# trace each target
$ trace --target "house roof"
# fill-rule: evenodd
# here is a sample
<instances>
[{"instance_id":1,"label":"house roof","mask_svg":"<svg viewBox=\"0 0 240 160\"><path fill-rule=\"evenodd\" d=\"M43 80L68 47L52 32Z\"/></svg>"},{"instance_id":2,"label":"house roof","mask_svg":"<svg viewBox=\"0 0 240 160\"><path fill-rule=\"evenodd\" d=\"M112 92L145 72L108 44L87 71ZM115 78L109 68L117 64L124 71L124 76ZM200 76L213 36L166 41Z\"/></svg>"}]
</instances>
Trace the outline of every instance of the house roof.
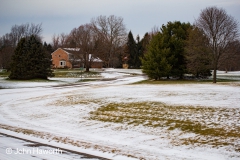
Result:
<instances>
[{"instance_id":1,"label":"house roof","mask_svg":"<svg viewBox=\"0 0 240 160\"><path fill-rule=\"evenodd\" d=\"M61 50L62 50L69 55L70 54L78 54L80 50L80 48L59 48L52 53L51 54L51 55L55 53L56 51Z\"/></svg>"},{"instance_id":2,"label":"house roof","mask_svg":"<svg viewBox=\"0 0 240 160\"><path fill-rule=\"evenodd\" d=\"M61 48L68 54L79 54L80 48Z\"/></svg>"},{"instance_id":3,"label":"house roof","mask_svg":"<svg viewBox=\"0 0 240 160\"><path fill-rule=\"evenodd\" d=\"M80 48L63 48L64 50L73 51L80 51Z\"/></svg>"},{"instance_id":4,"label":"house roof","mask_svg":"<svg viewBox=\"0 0 240 160\"><path fill-rule=\"evenodd\" d=\"M92 54L89 54L89 59L93 58L92 59L92 61L95 62L104 62L98 57L92 57Z\"/></svg>"}]
</instances>

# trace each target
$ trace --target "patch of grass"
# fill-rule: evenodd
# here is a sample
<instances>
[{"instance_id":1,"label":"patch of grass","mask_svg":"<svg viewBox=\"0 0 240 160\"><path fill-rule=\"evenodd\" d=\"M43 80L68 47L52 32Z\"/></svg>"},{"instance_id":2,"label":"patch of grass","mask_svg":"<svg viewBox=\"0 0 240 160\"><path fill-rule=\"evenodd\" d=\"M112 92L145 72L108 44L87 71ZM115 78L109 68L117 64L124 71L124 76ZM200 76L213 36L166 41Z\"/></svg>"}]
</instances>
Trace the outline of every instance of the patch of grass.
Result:
<instances>
[{"instance_id":1,"label":"patch of grass","mask_svg":"<svg viewBox=\"0 0 240 160\"><path fill-rule=\"evenodd\" d=\"M1 71L0 73L0 77L8 77L9 76L11 72L9 71L10 72L5 71Z\"/></svg>"},{"instance_id":2,"label":"patch of grass","mask_svg":"<svg viewBox=\"0 0 240 160\"><path fill-rule=\"evenodd\" d=\"M217 78L217 82L240 82L239 80L233 79L227 79L221 78Z\"/></svg>"},{"instance_id":3,"label":"patch of grass","mask_svg":"<svg viewBox=\"0 0 240 160\"><path fill-rule=\"evenodd\" d=\"M158 84L190 84L205 83L212 83L212 80L210 79L206 80L157 80L159 81L153 80L145 80L133 83L134 84L155 84L153 85ZM217 79L217 83L230 82L240 82L239 80L223 79Z\"/></svg>"},{"instance_id":4,"label":"patch of grass","mask_svg":"<svg viewBox=\"0 0 240 160\"><path fill-rule=\"evenodd\" d=\"M211 80L157 80L159 81L151 80L142 80L144 81L140 81L132 84L155 84L153 85L158 84L185 84L200 83L209 83L213 81Z\"/></svg>"},{"instance_id":5,"label":"patch of grass","mask_svg":"<svg viewBox=\"0 0 240 160\"><path fill-rule=\"evenodd\" d=\"M31 135L35 133L31 130L25 129L24 129L22 131L23 134Z\"/></svg>"},{"instance_id":6,"label":"patch of grass","mask_svg":"<svg viewBox=\"0 0 240 160\"><path fill-rule=\"evenodd\" d=\"M55 76L53 77L66 77L66 74L69 72L54 72L54 74Z\"/></svg>"},{"instance_id":7,"label":"patch of grass","mask_svg":"<svg viewBox=\"0 0 240 160\"><path fill-rule=\"evenodd\" d=\"M170 131L177 129L179 129L184 133L194 133L199 136L204 138L198 140L197 138L192 138L189 142L191 142L203 144L207 143L215 146L219 146L228 144L234 145L233 141L226 143L226 139L235 140L240 139L240 127L235 122L240 120L239 113L240 109L234 108L220 108L206 107L196 106L198 107L190 106L173 106L158 102L133 102L131 103L111 103L105 104L98 108L97 110L90 112L90 119L104 122L119 123L136 126L144 126L154 128L164 128ZM186 143L185 141L189 140L189 138L180 140L182 143ZM215 139L214 142L210 141L211 139Z\"/></svg>"},{"instance_id":8,"label":"patch of grass","mask_svg":"<svg viewBox=\"0 0 240 160\"><path fill-rule=\"evenodd\" d=\"M101 75L99 74L101 73L92 71L88 72L84 72L79 70L73 69L75 70L70 70L62 69L64 70L57 69L59 70L54 70L55 77L76 77L81 78L81 77L83 78L98 77Z\"/></svg>"},{"instance_id":9,"label":"patch of grass","mask_svg":"<svg viewBox=\"0 0 240 160\"><path fill-rule=\"evenodd\" d=\"M83 82L96 81L100 79L81 79L77 81L79 82Z\"/></svg>"},{"instance_id":10,"label":"patch of grass","mask_svg":"<svg viewBox=\"0 0 240 160\"><path fill-rule=\"evenodd\" d=\"M42 79L35 79L23 80L19 80L11 79L7 78L6 80L16 82L53 82L57 80Z\"/></svg>"},{"instance_id":11,"label":"patch of grass","mask_svg":"<svg viewBox=\"0 0 240 160\"><path fill-rule=\"evenodd\" d=\"M102 103L100 99L95 99L89 98L86 94L84 95L79 95L67 96L65 97L50 103L49 104L49 105L62 106L78 105L82 104L85 105L90 105L96 103L94 104L98 104Z\"/></svg>"}]
</instances>

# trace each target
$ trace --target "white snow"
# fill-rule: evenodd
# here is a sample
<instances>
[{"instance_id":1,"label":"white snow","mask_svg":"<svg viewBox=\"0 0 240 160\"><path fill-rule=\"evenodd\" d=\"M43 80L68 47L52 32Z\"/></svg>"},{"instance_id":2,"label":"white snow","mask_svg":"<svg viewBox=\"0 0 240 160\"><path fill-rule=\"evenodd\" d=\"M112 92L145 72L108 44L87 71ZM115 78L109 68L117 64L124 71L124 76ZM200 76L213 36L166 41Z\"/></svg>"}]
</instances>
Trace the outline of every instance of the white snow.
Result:
<instances>
[{"instance_id":1,"label":"white snow","mask_svg":"<svg viewBox=\"0 0 240 160\"><path fill-rule=\"evenodd\" d=\"M81 158L77 154L68 152L67 153L63 153L63 152L67 152L60 149L58 147L66 149L73 151L84 153L92 155L98 155L98 156L107 158L112 159L114 156L114 159L119 160L125 159L129 160L133 160L133 158L127 158L123 156L119 155L115 155L110 153L105 153L92 149L85 149L73 146L72 145L62 144L55 142L50 142L47 140L39 138L33 137L19 133L14 132L0 129L0 132L10 135L36 142L38 142L54 146L58 146L55 148L44 146L38 147L39 150L47 150L51 151L57 149L56 153L50 154L42 154L39 152L37 152L37 148L28 146L29 144L33 144L33 143L13 138L0 135L0 141L1 139L0 148L0 156L2 160L28 159L30 160L41 159L50 159L48 160L56 159L60 160L69 159L73 160ZM17 148L19 150L25 150L25 154L21 154L17 152ZM12 152L11 154L5 149L8 149L11 148ZM82 160L88 160L86 159L81 157Z\"/></svg>"},{"instance_id":2,"label":"white snow","mask_svg":"<svg viewBox=\"0 0 240 160\"><path fill-rule=\"evenodd\" d=\"M28 160L51 159L66 160L64 159L73 160L81 158L83 160L87 160L86 158L82 158L85 156L80 156L76 154L64 151L62 149L49 147L50 146L45 146L33 147L34 143L28 142L21 140L8 137L1 135L0 136L1 141L0 146L0 151L1 159L4 160L10 160L23 159ZM95 160L99 160L97 159L95 158ZM91 153L94 154L94 152Z\"/></svg>"},{"instance_id":3,"label":"white snow","mask_svg":"<svg viewBox=\"0 0 240 160\"><path fill-rule=\"evenodd\" d=\"M240 71L232 71L228 72L224 71L217 71L217 78L222 79L229 79L236 80L240 80Z\"/></svg>"},{"instance_id":4,"label":"white snow","mask_svg":"<svg viewBox=\"0 0 240 160\"><path fill-rule=\"evenodd\" d=\"M160 102L169 105L178 106L211 107L221 111L221 109L234 109L234 114L226 119L220 121L213 119L218 115L213 115L207 120L202 119L205 123L215 122L220 126L240 126L240 85L204 83L200 84L178 84L156 85L128 85L131 83L146 79L140 70L107 69L102 75L105 78L110 80L108 81L80 82L79 85L60 86L64 84L74 83L76 79L68 79L64 81L23 83L21 82L11 82L0 79L0 86L4 88L13 88L11 89L0 89L0 132L5 133L24 138L54 145L78 151L97 155L112 159L131 159L134 157L138 159L191 159L204 160L239 159L240 155L239 151L235 151L232 147L221 147L217 148L206 145L174 145L178 139L195 137L197 134L177 130L169 131L164 128L153 128L140 125L136 126L119 123L103 122L89 119L90 113L105 104L112 103L151 102ZM199 120L196 113L191 117L195 121ZM240 140L235 142L236 146L240 146ZM223 114L230 114L228 111Z\"/></svg>"}]
</instances>

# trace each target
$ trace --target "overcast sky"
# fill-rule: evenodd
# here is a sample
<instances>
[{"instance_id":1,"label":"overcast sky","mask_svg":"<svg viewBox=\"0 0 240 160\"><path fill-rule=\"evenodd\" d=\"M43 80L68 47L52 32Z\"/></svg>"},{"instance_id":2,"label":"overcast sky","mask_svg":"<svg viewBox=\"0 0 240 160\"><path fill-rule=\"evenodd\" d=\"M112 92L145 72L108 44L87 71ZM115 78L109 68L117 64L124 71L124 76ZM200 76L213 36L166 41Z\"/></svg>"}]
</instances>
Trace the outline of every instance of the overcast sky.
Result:
<instances>
[{"instance_id":1,"label":"overcast sky","mask_svg":"<svg viewBox=\"0 0 240 160\"><path fill-rule=\"evenodd\" d=\"M128 31L131 30L135 38L139 34L141 38L146 32L150 31L155 26L161 27L162 24L165 24L170 21L177 21L193 23L195 19L197 19L201 11L207 7L214 6L220 7L226 10L228 14L232 15L240 23L240 0L0 0L0 36L10 32L11 27L16 24L18 25L28 23L33 23L37 24L42 23L43 33L42 31L43 40L49 43L51 42L51 38L54 34L69 33L74 28L84 24L89 23L92 18L102 15L108 16L113 15L124 18L124 23Z\"/></svg>"}]
</instances>

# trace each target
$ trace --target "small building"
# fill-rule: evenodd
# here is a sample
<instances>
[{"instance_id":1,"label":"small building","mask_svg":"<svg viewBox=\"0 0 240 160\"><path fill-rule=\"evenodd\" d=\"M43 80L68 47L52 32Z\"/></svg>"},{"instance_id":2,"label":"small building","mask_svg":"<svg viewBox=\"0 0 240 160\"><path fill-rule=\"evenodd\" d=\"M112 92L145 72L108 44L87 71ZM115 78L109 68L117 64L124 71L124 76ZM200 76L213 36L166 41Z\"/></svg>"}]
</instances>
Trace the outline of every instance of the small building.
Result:
<instances>
[{"instance_id":1,"label":"small building","mask_svg":"<svg viewBox=\"0 0 240 160\"><path fill-rule=\"evenodd\" d=\"M65 50L61 48L58 48L58 49L54 51L51 55L52 55L52 62L53 68L72 68L72 64L69 60L70 58L70 54L72 53L70 53Z\"/></svg>"},{"instance_id":2,"label":"small building","mask_svg":"<svg viewBox=\"0 0 240 160\"><path fill-rule=\"evenodd\" d=\"M83 54L81 54L80 49L81 48L58 48L58 49L54 51L51 55L52 55L52 68L77 68L84 67L84 61ZM90 54L89 56L89 60L91 68L102 68L103 64L103 62L100 58L96 57L95 57Z\"/></svg>"}]
</instances>

